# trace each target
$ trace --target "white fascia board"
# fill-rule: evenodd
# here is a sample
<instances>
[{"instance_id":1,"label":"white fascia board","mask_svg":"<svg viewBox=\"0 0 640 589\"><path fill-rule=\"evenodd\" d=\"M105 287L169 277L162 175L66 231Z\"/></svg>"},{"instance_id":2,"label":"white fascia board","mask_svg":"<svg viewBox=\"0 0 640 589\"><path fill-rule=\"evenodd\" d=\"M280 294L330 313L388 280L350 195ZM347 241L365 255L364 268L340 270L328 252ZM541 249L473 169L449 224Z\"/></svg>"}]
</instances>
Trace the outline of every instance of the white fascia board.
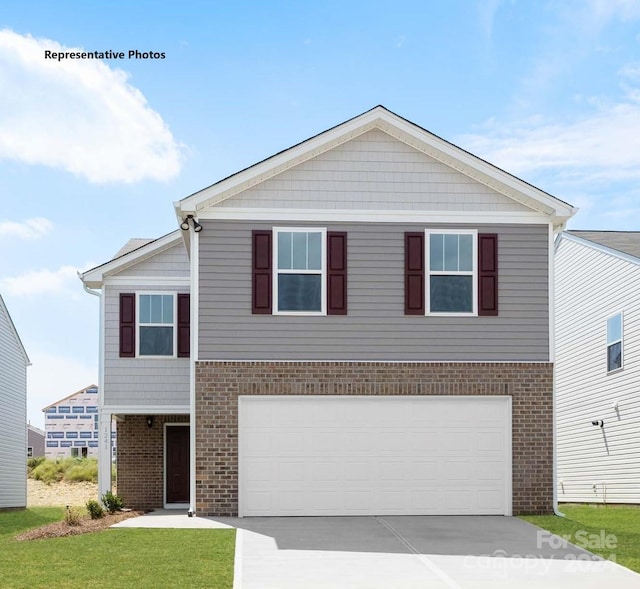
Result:
<instances>
[{"instance_id":1,"label":"white fascia board","mask_svg":"<svg viewBox=\"0 0 640 589\"><path fill-rule=\"evenodd\" d=\"M104 277L103 284L113 286L151 287L160 287L164 286L173 287L190 287L190 277L145 276L114 276Z\"/></svg>"},{"instance_id":2,"label":"white fascia board","mask_svg":"<svg viewBox=\"0 0 640 589\"><path fill-rule=\"evenodd\" d=\"M204 219L205 210L298 164L317 156L370 130L376 128L475 180L527 207L545 214L553 220L555 226L559 226L576 213L577 209L471 154L381 107L376 108L303 142L174 204L177 217L195 211Z\"/></svg>"},{"instance_id":3,"label":"white fascia board","mask_svg":"<svg viewBox=\"0 0 640 589\"><path fill-rule=\"evenodd\" d=\"M555 251L559 248L562 241L565 240L579 244L601 252L614 257L631 263L640 266L640 258L603 245L574 235L563 231L558 237L555 244Z\"/></svg>"},{"instance_id":4,"label":"white fascia board","mask_svg":"<svg viewBox=\"0 0 640 589\"><path fill-rule=\"evenodd\" d=\"M105 413L123 415L159 415L172 414L189 415L190 411L189 406L178 405L164 406L157 405L147 406L148 407L137 405L127 406L117 405L119 406L104 405L103 409Z\"/></svg>"},{"instance_id":5,"label":"white fascia board","mask_svg":"<svg viewBox=\"0 0 640 589\"><path fill-rule=\"evenodd\" d=\"M213 208L200 214L200 220L244 220L259 221L322 222L413 223L448 223L477 225L482 224L546 224L550 222L549 216L542 213L530 212L463 211L431 211L397 210L309 209L245 208Z\"/></svg>"},{"instance_id":6,"label":"white fascia board","mask_svg":"<svg viewBox=\"0 0 640 589\"><path fill-rule=\"evenodd\" d=\"M180 229L166 235L117 258L80 274L80 277L84 284L90 288L101 288L104 281L107 275L121 271L127 268L153 256L181 242Z\"/></svg>"}]
</instances>

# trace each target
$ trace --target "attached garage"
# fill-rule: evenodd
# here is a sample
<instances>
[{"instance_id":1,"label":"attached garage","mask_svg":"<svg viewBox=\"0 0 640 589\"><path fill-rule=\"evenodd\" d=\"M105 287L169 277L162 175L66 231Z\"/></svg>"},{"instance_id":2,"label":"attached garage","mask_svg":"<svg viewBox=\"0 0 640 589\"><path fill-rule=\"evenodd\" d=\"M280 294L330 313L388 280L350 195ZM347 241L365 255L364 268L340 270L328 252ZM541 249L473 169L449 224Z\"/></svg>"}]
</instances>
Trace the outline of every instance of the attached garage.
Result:
<instances>
[{"instance_id":1,"label":"attached garage","mask_svg":"<svg viewBox=\"0 0 640 589\"><path fill-rule=\"evenodd\" d=\"M511 515L511 396L264 396L239 396L239 516L417 515Z\"/></svg>"}]
</instances>

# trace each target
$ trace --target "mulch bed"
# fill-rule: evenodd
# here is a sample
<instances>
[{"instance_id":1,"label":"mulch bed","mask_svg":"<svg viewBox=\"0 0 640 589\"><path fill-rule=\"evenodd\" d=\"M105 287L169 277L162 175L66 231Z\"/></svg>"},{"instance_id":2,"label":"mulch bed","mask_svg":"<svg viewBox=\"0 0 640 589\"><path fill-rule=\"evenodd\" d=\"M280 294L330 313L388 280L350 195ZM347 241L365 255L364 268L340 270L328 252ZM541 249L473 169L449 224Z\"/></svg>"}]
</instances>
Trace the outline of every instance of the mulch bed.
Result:
<instances>
[{"instance_id":1,"label":"mulch bed","mask_svg":"<svg viewBox=\"0 0 640 589\"><path fill-rule=\"evenodd\" d=\"M70 525L63 521L57 522L29 530L15 537L16 540L22 541L78 535L100 531L109 528L110 526L126 519L143 515L143 511L126 511L112 514L107 514L102 518L93 520L88 517L81 518L79 525Z\"/></svg>"}]
</instances>

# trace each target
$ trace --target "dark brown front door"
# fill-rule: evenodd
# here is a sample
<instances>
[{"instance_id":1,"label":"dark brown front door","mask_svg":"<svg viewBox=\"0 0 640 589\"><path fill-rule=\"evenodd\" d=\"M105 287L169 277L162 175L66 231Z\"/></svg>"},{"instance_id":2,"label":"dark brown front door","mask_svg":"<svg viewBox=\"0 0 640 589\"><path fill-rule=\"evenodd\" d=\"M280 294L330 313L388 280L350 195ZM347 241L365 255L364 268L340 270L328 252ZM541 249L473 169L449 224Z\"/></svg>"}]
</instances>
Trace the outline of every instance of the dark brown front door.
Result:
<instances>
[{"instance_id":1,"label":"dark brown front door","mask_svg":"<svg viewBox=\"0 0 640 589\"><path fill-rule=\"evenodd\" d=\"M189 465L190 461L189 442L190 437L189 426L166 426L166 503L189 503L189 490L190 485L189 476Z\"/></svg>"}]
</instances>

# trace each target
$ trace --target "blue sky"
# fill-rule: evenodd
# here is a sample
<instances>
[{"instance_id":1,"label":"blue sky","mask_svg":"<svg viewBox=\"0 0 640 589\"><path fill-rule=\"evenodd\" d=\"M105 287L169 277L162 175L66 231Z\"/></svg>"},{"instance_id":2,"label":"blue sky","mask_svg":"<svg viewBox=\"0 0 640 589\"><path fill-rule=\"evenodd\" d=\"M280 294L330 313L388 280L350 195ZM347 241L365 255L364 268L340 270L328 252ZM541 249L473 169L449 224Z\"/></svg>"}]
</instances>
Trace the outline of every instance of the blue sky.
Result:
<instances>
[{"instance_id":1,"label":"blue sky","mask_svg":"<svg viewBox=\"0 0 640 589\"><path fill-rule=\"evenodd\" d=\"M176 228L172 202L379 104L581 208L571 228L636 230L640 203L640 2L633 0L560 0L556 1L478 0L368 2L213 2L27 1L3 4L0 23L0 289L34 365L29 369L29 417L36 426L44 424L40 408L97 380L98 299L85 294L75 273L108 260L131 237L158 237ZM44 59L44 50L165 52L165 59L86 60L58 62Z\"/></svg>"}]
</instances>

